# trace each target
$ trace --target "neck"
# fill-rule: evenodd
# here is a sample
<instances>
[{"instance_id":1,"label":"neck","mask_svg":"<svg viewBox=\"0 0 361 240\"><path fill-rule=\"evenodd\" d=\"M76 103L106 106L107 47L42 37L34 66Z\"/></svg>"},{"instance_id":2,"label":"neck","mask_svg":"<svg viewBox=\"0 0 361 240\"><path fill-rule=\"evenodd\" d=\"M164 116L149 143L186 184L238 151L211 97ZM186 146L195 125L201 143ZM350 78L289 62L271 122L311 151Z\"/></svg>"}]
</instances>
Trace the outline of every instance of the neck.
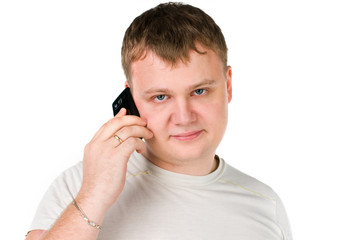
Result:
<instances>
[{"instance_id":1,"label":"neck","mask_svg":"<svg viewBox=\"0 0 361 240\"><path fill-rule=\"evenodd\" d=\"M149 151L148 151L142 155L155 165L165 170L177 173L195 176L202 176L207 175L216 170L219 164L219 158L215 154L202 158L182 160L184 159L174 159L165 157L161 158L153 154Z\"/></svg>"}]
</instances>

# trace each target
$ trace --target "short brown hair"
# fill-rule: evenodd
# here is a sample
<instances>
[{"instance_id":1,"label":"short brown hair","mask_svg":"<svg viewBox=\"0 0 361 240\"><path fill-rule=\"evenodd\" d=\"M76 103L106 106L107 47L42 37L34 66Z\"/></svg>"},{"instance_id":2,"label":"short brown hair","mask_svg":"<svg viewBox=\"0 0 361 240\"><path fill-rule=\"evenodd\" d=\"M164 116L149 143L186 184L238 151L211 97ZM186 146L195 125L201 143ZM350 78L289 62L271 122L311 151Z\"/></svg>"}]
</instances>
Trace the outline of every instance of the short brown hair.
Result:
<instances>
[{"instance_id":1,"label":"short brown hair","mask_svg":"<svg viewBox=\"0 0 361 240\"><path fill-rule=\"evenodd\" d=\"M224 65L225 69L227 65L227 46L221 30L211 17L200 9L186 4L169 2L162 4L145 12L136 18L134 20L125 32L122 49L122 64L124 72L129 83L131 80L131 73L130 69L131 63L145 56L147 50L152 51L163 60L169 63L173 66L180 60L184 62L189 59L189 52L192 50L202 54L196 47L196 43L199 43L206 48L213 50L220 58Z\"/></svg>"}]
</instances>

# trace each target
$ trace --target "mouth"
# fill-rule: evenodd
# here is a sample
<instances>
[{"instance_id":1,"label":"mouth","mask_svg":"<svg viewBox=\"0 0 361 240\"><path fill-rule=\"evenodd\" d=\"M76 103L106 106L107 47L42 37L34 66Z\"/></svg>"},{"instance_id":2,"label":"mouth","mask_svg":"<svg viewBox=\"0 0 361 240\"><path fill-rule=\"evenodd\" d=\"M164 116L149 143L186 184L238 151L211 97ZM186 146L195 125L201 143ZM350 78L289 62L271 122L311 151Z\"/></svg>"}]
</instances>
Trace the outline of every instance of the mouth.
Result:
<instances>
[{"instance_id":1,"label":"mouth","mask_svg":"<svg viewBox=\"0 0 361 240\"><path fill-rule=\"evenodd\" d=\"M198 131L194 131L186 132L174 135L171 135L171 137L177 140L182 141L190 141L195 139L204 131L202 130Z\"/></svg>"}]
</instances>

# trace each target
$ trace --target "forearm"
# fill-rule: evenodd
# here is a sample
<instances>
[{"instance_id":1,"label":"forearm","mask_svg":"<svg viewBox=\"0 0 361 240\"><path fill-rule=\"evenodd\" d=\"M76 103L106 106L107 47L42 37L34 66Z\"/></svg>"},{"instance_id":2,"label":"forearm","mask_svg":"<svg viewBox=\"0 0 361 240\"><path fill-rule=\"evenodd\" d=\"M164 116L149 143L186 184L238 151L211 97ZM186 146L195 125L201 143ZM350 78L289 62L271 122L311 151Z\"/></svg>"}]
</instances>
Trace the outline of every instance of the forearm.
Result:
<instances>
[{"instance_id":1,"label":"forearm","mask_svg":"<svg viewBox=\"0 0 361 240\"><path fill-rule=\"evenodd\" d=\"M100 230L92 226L85 220L80 212L72 202L55 223L50 230L45 233L40 240L61 240L66 239L89 240L96 240L98 236ZM99 208L99 203L98 205L92 201L81 197L77 197L76 201L79 206L91 221L98 225L102 225L103 219L106 212L104 209Z\"/></svg>"}]
</instances>

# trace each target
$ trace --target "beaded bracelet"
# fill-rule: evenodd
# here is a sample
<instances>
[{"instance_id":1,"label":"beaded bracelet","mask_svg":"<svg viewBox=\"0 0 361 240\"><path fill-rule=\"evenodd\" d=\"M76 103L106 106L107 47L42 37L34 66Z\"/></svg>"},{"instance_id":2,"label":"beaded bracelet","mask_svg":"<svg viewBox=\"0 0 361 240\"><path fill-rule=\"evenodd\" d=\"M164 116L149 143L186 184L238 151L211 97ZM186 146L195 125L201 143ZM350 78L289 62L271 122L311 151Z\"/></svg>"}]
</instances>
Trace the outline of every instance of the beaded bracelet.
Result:
<instances>
[{"instance_id":1,"label":"beaded bracelet","mask_svg":"<svg viewBox=\"0 0 361 240\"><path fill-rule=\"evenodd\" d=\"M89 220L89 219L86 215L81 209L76 202L74 198L73 201L73 203L79 212L81 213L82 217L89 225L98 229L101 230L101 226L94 223L93 221Z\"/></svg>"}]
</instances>

